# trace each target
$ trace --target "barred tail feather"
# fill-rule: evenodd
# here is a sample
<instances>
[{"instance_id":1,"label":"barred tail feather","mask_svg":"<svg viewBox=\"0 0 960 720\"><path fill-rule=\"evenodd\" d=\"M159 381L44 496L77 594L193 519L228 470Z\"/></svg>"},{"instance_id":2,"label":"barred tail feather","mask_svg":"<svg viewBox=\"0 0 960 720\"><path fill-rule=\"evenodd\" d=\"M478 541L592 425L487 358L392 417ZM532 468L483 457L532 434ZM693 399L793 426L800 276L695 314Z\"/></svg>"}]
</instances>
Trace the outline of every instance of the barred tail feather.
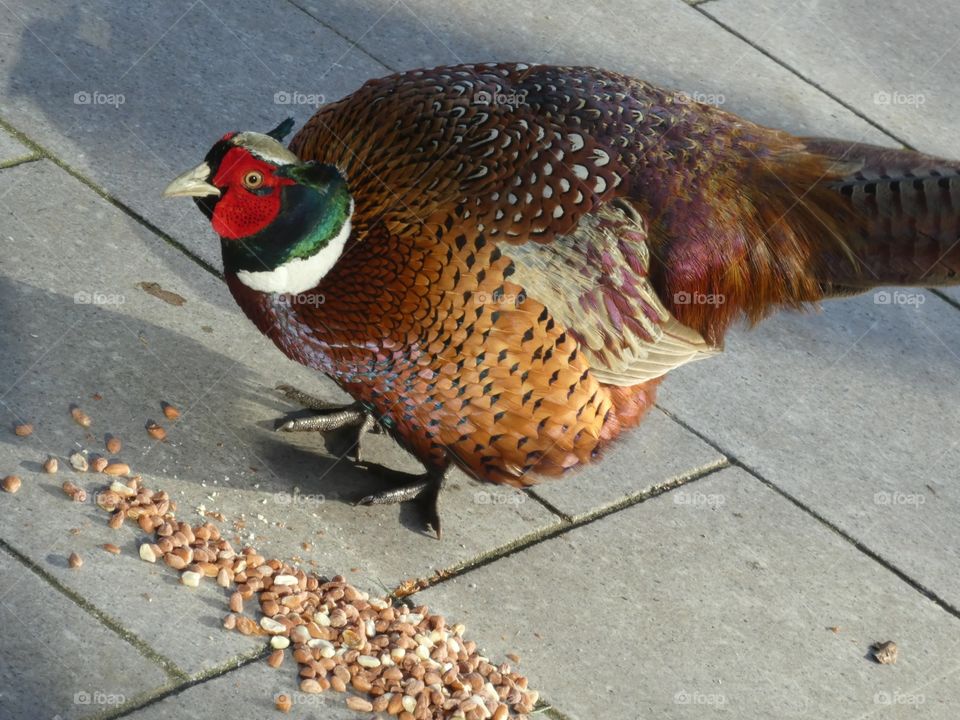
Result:
<instances>
[{"instance_id":1,"label":"barred tail feather","mask_svg":"<svg viewBox=\"0 0 960 720\"><path fill-rule=\"evenodd\" d=\"M932 286L960 284L960 163L905 150L897 150L825 139L806 139L805 143L809 151L839 160L854 161L860 166L857 171L826 183L843 197L861 222L851 229L846 241L859 261L856 271L838 258L827 256L825 280L839 288L841 295L844 288L862 290L881 285L913 285Z\"/></svg>"}]
</instances>

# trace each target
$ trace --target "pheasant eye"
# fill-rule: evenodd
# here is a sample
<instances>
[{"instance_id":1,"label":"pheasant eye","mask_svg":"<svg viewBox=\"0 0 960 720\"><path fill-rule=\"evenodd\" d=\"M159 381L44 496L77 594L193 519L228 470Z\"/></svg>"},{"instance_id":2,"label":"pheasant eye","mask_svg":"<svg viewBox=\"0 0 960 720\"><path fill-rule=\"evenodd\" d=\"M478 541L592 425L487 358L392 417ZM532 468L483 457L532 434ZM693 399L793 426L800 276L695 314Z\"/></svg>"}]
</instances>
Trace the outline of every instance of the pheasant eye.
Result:
<instances>
[{"instance_id":1,"label":"pheasant eye","mask_svg":"<svg viewBox=\"0 0 960 720\"><path fill-rule=\"evenodd\" d=\"M264 179L262 173L255 171L250 171L243 176L243 183L246 188L252 190L261 187Z\"/></svg>"}]
</instances>

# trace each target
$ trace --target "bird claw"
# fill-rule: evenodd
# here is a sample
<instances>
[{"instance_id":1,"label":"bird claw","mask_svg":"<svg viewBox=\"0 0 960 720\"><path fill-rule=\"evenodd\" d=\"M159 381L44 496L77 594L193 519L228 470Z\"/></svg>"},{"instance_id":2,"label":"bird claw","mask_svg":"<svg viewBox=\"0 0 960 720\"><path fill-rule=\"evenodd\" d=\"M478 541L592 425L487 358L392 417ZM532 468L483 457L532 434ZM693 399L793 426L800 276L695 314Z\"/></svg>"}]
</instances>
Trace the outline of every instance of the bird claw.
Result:
<instances>
[{"instance_id":1,"label":"bird claw","mask_svg":"<svg viewBox=\"0 0 960 720\"><path fill-rule=\"evenodd\" d=\"M337 404L326 401L304 392L295 387L288 384L280 383L274 388L289 400L298 404L307 409L316 410L321 410L337 407Z\"/></svg>"},{"instance_id":2,"label":"bird claw","mask_svg":"<svg viewBox=\"0 0 960 720\"><path fill-rule=\"evenodd\" d=\"M282 418L276 424L276 431L283 432L315 431L326 432L350 428L356 428L356 436L352 448L356 450L354 461L361 462L361 440L367 433L380 434L386 431L370 411L359 403L339 405L315 397L287 384L280 384L275 388L287 399L315 413L306 417ZM439 540L442 535L441 523L438 506L440 493L446 477L446 471L432 470L420 475L414 475L380 466L372 466L375 472L391 484L390 488L368 495L358 500L355 504L368 506L413 501L418 507L428 528L432 528Z\"/></svg>"},{"instance_id":3,"label":"bird claw","mask_svg":"<svg viewBox=\"0 0 960 720\"><path fill-rule=\"evenodd\" d=\"M291 385L281 383L275 387L285 398L308 410L321 411L337 411L358 408L372 418L370 413L358 403L353 403L345 405L327 401L302 391ZM381 426L374 417L371 426L367 431L377 434L385 432Z\"/></svg>"},{"instance_id":4,"label":"bird claw","mask_svg":"<svg viewBox=\"0 0 960 720\"><path fill-rule=\"evenodd\" d=\"M388 479L393 483L393 487L368 495L358 500L355 504L364 506L399 503L413 501L418 507L428 528L433 529L438 540L442 538L442 529L439 511L439 498L446 476L446 472L429 471L420 475L413 475L385 468L378 468L378 475Z\"/></svg>"},{"instance_id":5,"label":"bird claw","mask_svg":"<svg viewBox=\"0 0 960 720\"><path fill-rule=\"evenodd\" d=\"M366 433L381 434L384 430L371 412L360 404L339 405L317 398L288 385L281 384L276 387L286 398L315 413L306 417L282 418L276 422L275 430L279 432L295 432L308 431L329 432L349 428L356 428L356 434L351 449L356 449L355 461L361 461L361 440Z\"/></svg>"}]
</instances>

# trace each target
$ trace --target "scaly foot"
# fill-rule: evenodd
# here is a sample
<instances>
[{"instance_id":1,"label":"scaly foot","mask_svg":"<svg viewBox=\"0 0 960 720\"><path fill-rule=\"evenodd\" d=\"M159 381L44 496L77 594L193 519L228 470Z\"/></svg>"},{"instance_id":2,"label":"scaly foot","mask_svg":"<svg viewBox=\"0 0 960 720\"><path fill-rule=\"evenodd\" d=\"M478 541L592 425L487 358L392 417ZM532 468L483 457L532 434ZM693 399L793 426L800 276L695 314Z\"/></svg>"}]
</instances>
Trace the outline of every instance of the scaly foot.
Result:
<instances>
[{"instance_id":1,"label":"scaly foot","mask_svg":"<svg viewBox=\"0 0 960 720\"><path fill-rule=\"evenodd\" d=\"M438 539L442 536L441 523L439 513L439 497L447 475L447 470L431 470L423 474L416 475L395 470L381 466L371 466L371 470L392 484L390 488L367 496L359 500L356 504L365 505L391 504L411 501L415 502L429 527L433 529Z\"/></svg>"},{"instance_id":2,"label":"scaly foot","mask_svg":"<svg viewBox=\"0 0 960 720\"><path fill-rule=\"evenodd\" d=\"M351 449L355 451L354 461L360 462L362 456L361 449L363 436L367 433L382 433L383 429L372 414L360 404L338 405L319 399L289 385L281 384L276 387L286 398L301 405L307 409L315 411L314 415L289 419L285 418L278 420L276 430L286 432L309 431L329 432L349 428L357 428Z\"/></svg>"}]
</instances>

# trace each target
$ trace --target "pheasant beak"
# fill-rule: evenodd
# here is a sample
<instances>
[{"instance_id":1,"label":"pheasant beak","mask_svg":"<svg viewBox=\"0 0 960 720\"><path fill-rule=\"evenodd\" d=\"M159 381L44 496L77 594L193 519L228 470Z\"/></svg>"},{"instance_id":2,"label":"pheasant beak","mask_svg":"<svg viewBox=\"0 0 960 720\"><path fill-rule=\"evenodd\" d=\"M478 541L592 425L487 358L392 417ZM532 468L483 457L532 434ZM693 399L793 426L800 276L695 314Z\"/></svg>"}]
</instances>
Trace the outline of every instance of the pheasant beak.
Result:
<instances>
[{"instance_id":1,"label":"pheasant beak","mask_svg":"<svg viewBox=\"0 0 960 720\"><path fill-rule=\"evenodd\" d=\"M207 162L203 162L198 166L187 171L178 176L163 190L163 197L170 197L189 196L193 197L220 196L221 192L218 188L208 182L211 170Z\"/></svg>"}]
</instances>

